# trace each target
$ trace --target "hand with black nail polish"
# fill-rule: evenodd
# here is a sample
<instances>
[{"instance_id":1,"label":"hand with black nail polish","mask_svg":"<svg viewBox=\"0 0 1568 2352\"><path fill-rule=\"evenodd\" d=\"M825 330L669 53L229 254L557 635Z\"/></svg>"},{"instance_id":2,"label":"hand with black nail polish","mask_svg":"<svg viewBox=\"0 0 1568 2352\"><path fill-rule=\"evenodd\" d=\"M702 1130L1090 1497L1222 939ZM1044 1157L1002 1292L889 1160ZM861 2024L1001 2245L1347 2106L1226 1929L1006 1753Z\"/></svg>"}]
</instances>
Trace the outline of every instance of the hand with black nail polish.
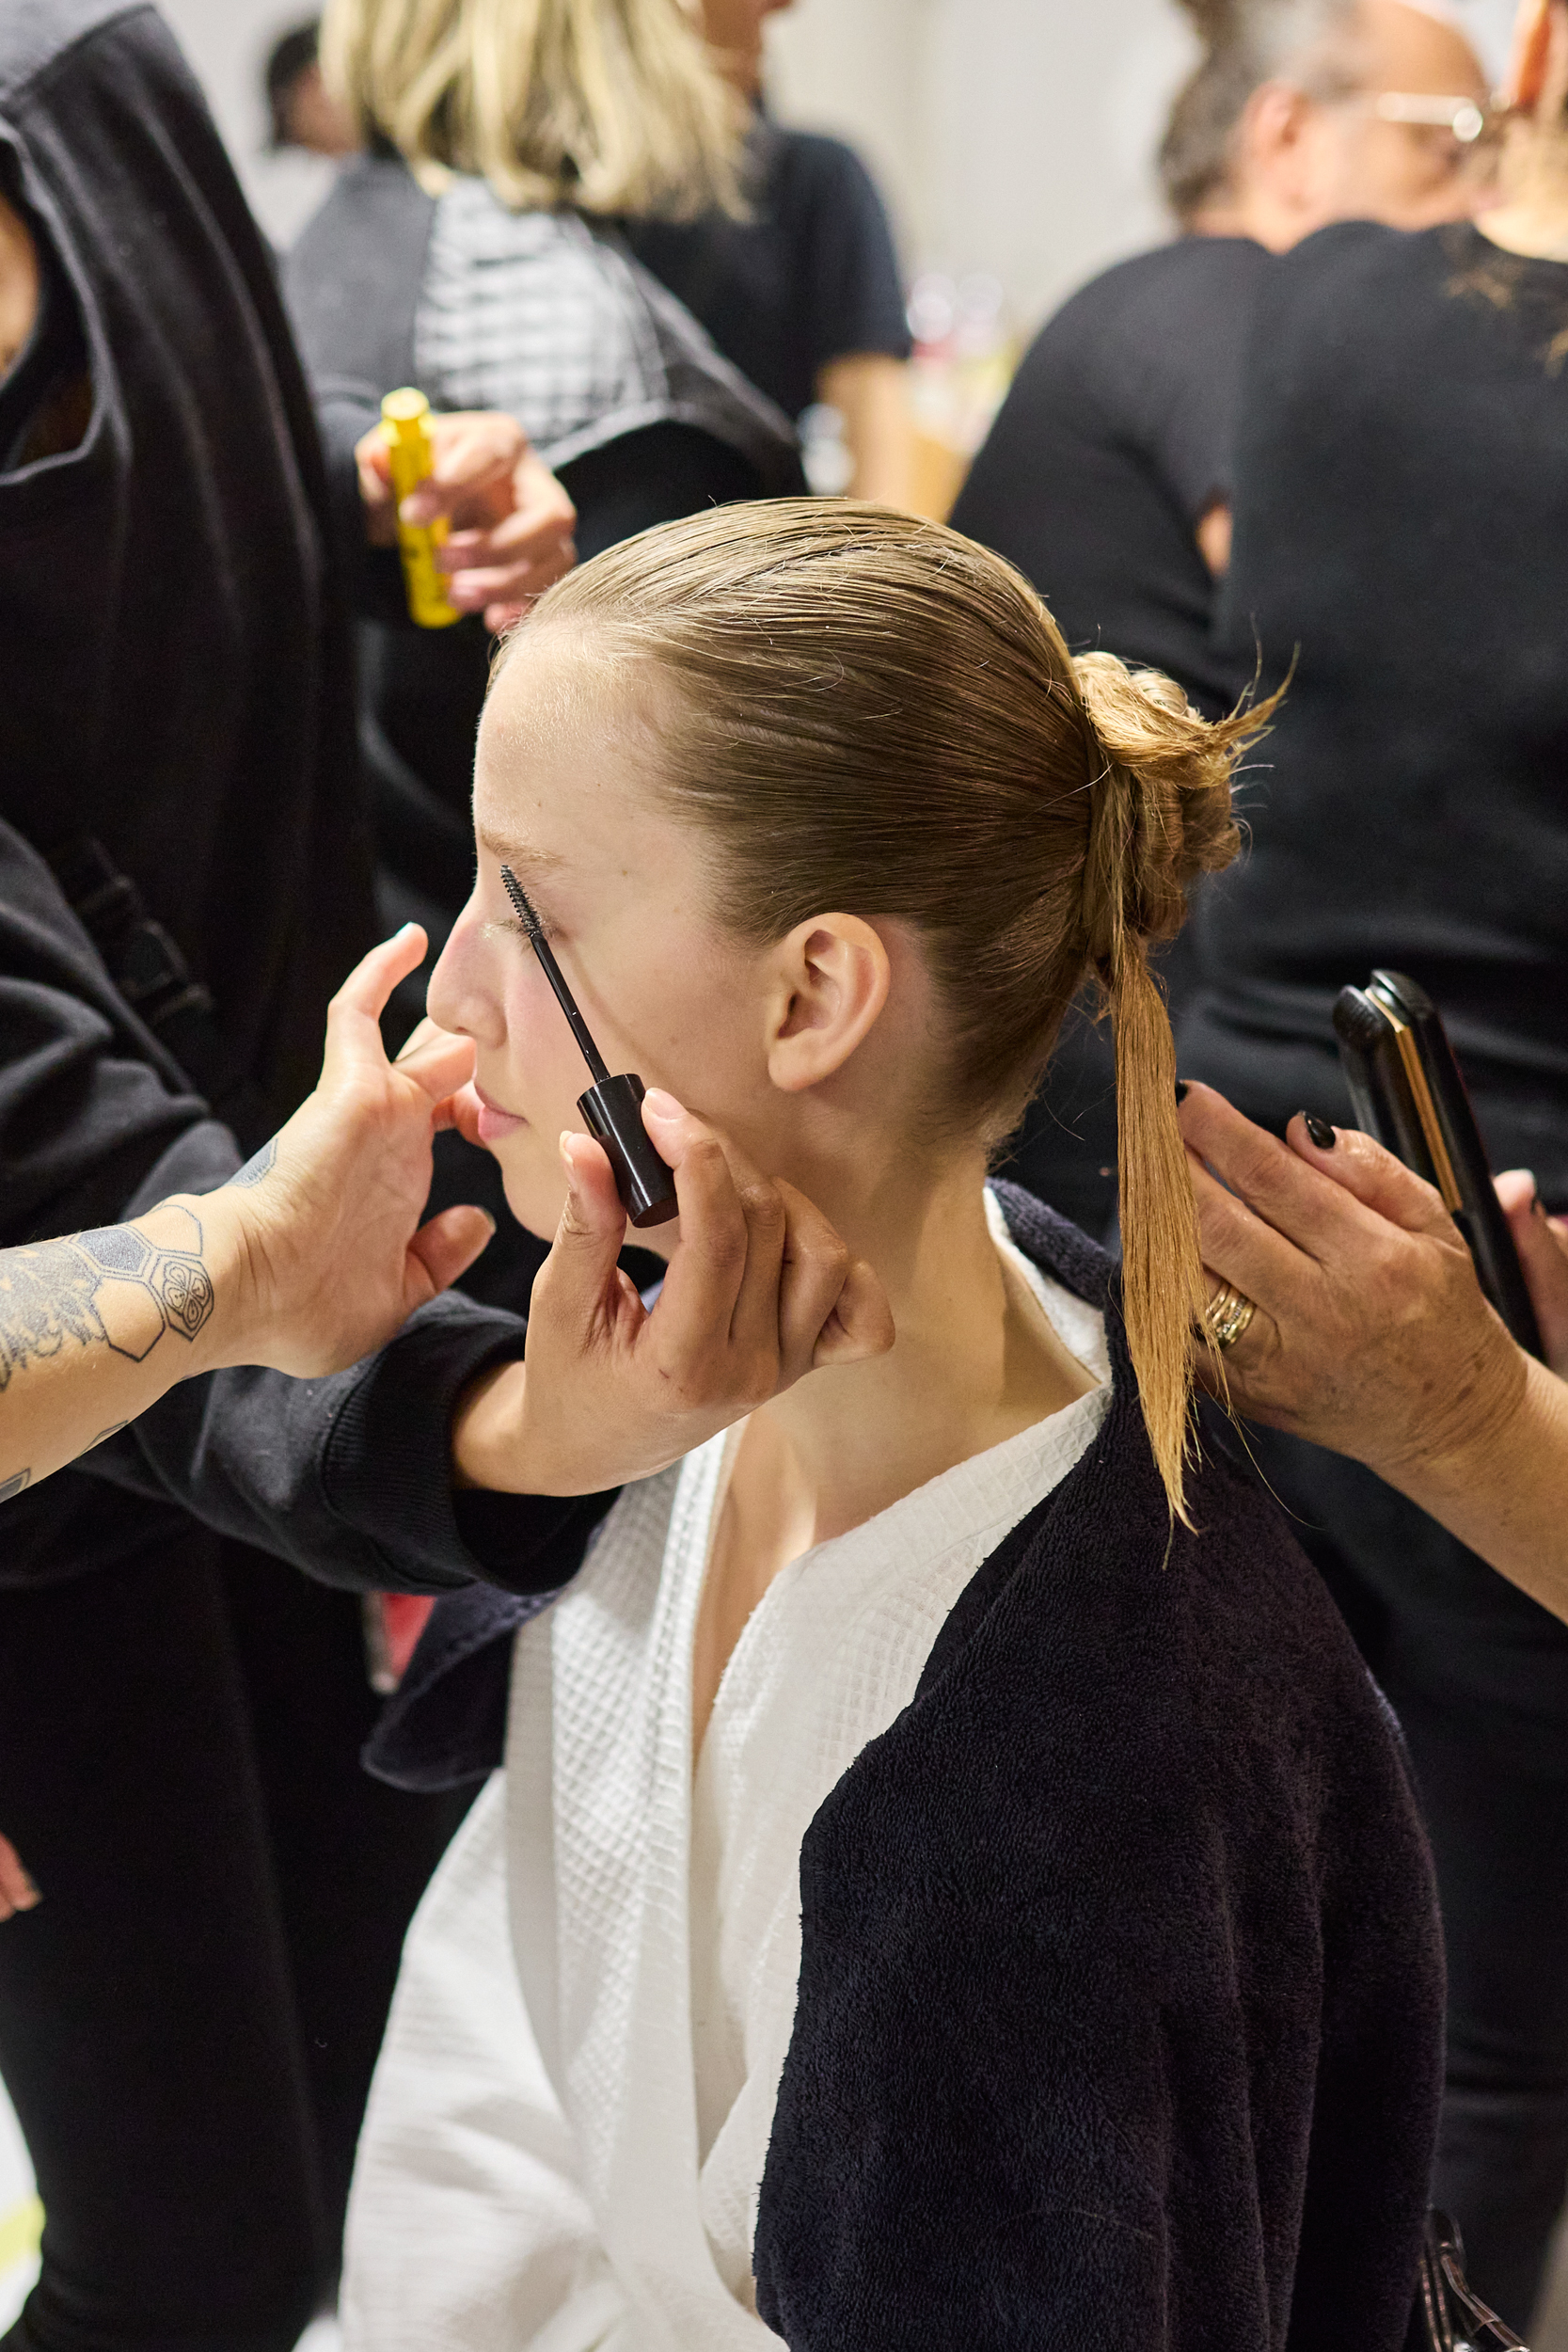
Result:
<instances>
[{"instance_id":1,"label":"hand with black nail polish","mask_svg":"<svg viewBox=\"0 0 1568 2352\"><path fill-rule=\"evenodd\" d=\"M1251 1301L1254 1312L1221 1360L1230 1401L1240 1414L1291 1432L1366 1464L1543 1603L1568 1620L1568 1382L1518 1348L1481 1293L1468 1248L1436 1192L1369 1136L1299 1112L1280 1140L1247 1120L1218 1094L1196 1082L1186 1087L1179 1114L1193 1180L1203 1260L1215 1289ZM1534 1179L1517 1174L1497 1180L1557 1369L1568 1368L1568 1230L1536 1214ZM1200 1356L1198 1374L1220 1385Z\"/></svg>"}]
</instances>

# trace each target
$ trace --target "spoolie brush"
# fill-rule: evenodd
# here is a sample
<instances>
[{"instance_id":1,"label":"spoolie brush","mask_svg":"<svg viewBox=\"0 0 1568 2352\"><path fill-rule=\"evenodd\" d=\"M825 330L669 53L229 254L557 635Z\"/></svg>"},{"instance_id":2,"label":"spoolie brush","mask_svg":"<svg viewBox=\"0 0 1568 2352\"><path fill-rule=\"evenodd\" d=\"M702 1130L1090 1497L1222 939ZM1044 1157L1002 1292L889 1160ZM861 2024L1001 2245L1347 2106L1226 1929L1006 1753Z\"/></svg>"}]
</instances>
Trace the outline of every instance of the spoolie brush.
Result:
<instances>
[{"instance_id":1,"label":"spoolie brush","mask_svg":"<svg viewBox=\"0 0 1568 2352\"><path fill-rule=\"evenodd\" d=\"M605 1149L628 1221L637 1229L658 1225L679 1215L673 1173L655 1149L641 1120L641 1105L646 1091L642 1079L634 1073L611 1076L546 938L538 917L511 867L500 866L501 881L590 1070L594 1084L578 1098L578 1108L589 1129Z\"/></svg>"}]
</instances>

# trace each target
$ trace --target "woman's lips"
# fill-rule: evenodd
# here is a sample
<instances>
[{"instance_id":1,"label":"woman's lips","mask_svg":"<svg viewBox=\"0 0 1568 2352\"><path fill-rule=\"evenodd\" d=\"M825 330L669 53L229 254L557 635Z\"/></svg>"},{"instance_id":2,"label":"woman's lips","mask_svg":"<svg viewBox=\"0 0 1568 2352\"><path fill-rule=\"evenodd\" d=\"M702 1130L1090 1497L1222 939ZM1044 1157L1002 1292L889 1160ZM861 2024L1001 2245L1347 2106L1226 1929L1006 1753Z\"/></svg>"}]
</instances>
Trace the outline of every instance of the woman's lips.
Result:
<instances>
[{"instance_id":1,"label":"woman's lips","mask_svg":"<svg viewBox=\"0 0 1568 2352\"><path fill-rule=\"evenodd\" d=\"M477 1125L479 1138L482 1143L487 1145L503 1139L527 1123L523 1118L506 1111L493 1101L476 1082L474 1086L474 1092L481 1105Z\"/></svg>"}]
</instances>

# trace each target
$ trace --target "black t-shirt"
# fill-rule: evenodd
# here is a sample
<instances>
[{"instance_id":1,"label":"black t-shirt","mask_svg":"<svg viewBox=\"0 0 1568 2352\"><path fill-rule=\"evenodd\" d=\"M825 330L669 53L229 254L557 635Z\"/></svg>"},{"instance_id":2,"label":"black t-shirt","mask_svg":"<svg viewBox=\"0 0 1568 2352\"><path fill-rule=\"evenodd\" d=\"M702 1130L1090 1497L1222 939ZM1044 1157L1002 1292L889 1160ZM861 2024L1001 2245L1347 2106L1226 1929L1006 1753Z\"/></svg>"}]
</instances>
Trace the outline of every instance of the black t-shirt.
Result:
<instances>
[{"instance_id":1,"label":"black t-shirt","mask_svg":"<svg viewBox=\"0 0 1568 2352\"><path fill-rule=\"evenodd\" d=\"M1228 487L1242 358L1255 300L1273 265L1271 255L1249 240L1194 237L1147 253L1108 270L1071 298L1037 337L959 495L952 524L1013 562L1038 589L1074 651L1099 646L1172 675L1212 716L1234 701L1234 675L1211 646L1213 585L1194 536L1198 518Z\"/></svg>"},{"instance_id":2,"label":"black t-shirt","mask_svg":"<svg viewBox=\"0 0 1568 2352\"><path fill-rule=\"evenodd\" d=\"M1354 223L1322 230L1277 265L1259 301L1237 449L1235 550L1217 628L1234 655L1249 659L1255 631L1271 678L1300 655L1288 700L1245 796L1252 851L1207 898L1198 934L1202 992L1182 1029L1182 1071L1227 1087L1251 1113L1277 1125L1300 1105L1348 1118L1328 1018L1336 991L1381 964L1411 973L1443 1009L1497 1165L1531 1164L1553 1199L1568 1199L1568 264L1506 256L1467 223L1414 234Z\"/></svg>"},{"instance_id":3,"label":"black t-shirt","mask_svg":"<svg viewBox=\"0 0 1568 2352\"><path fill-rule=\"evenodd\" d=\"M793 419L816 400L819 370L835 358L867 353L906 358L911 350L898 265L886 214L871 176L854 151L839 140L760 121L752 132L748 192L753 217L741 223L718 215L689 224L645 221L626 224L627 238L638 258L692 311L725 356Z\"/></svg>"}]
</instances>

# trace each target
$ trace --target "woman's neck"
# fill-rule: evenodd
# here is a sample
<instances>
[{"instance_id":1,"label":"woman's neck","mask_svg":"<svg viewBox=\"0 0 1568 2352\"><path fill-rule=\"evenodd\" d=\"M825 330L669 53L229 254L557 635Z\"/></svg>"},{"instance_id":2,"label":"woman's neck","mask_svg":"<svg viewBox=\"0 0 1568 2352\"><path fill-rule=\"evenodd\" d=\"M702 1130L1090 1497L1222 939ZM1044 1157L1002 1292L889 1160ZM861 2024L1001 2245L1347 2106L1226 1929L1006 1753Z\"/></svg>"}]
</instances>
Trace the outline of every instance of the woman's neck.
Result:
<instances>
[{"instance_id":1,"label":"woman's neck","mask_svg":"<svg viewBox=\"0 0 1568 2352\"><path fill-rule=\"evenodd\" d=\"M766 1429L768 1446L792 1464L792 1484L812 1507L814 1543L848 1531L921 1484L1059 1409L1094 1384L1056 1335L1027 1286L1006 1272L985 1215L985 1165L978 1154L950 1169L930 1189L867 1220L880 1231L844 1232L850 1248L873 1263L888 1292L897 1336L887 1356L815 1374L752 1417Z\"/></svg>"},{"instance_id":2,"label":"woman's neck","mask_svg":"<svg viewBox=\"0 0 1568 2352\"><path fill-rule=\"evenodd\" d=\"M977 1153L904 1198L840 1205L833 1220L852 1251L872 1261L888 1293L897 1334L894 1349L878 1359L816 1372L752 1416L740 1441L720 1518L699 1627L694 1697L699 1742L723 1667L741 1629L777 1572L806 1550L857 1527L940 1474L1062 1409L1097 1384L1057 1336L1026 1284L1006 1267L988 1226L983 1197L984 1161Z\"/></svg>"}]
</instances>

